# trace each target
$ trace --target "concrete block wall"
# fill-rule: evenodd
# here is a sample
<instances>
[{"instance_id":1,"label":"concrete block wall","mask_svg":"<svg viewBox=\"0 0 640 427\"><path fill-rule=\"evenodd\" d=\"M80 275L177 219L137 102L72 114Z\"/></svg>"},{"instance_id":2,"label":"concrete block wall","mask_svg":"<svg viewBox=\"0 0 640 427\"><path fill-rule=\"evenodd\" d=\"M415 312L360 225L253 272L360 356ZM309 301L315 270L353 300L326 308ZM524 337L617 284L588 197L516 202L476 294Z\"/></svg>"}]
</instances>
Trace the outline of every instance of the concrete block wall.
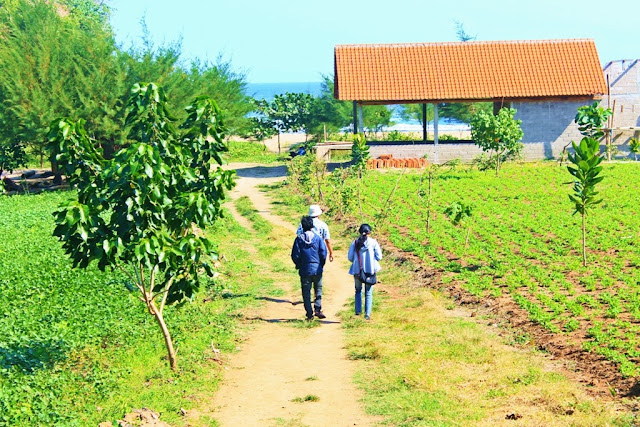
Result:
<instances>
[{"instance_id":1,"label":"concrete block wall","mask_svg":"<svg viewBox=\"0 0 640 427\"><path fill-rule=\"evenodd\" d=\"M636 130L619 130L614 128L625 127L640 127L640 60L620 60L610 62L605 66L604 71L605 77L608 77L610 88L610 101L608 96L604 96L600 104L604 107L609 106L613 112L613 142L619 151L618 155L633 158L633 156L629 151L629 142L631 138L636 138L640 137L640 132Z\"/></svg>"},{"instance_id":2,"label":"concrete block wall","mask_svg":"<svg viewBox=\"0 0 640 427\"><path fill-rule=\"evenodd\" d=\"M605 79L608 77L610 88L610 92L612 96L619 95L640 94L640 60L623 60L613 61L607 64L604 69Z\"/></svg>"},{"instance_id":3,"label":"concrete block wall","mask_svg":"<svg viewBox=\"0 0 640 427\"><path fill-rule=\"evenodd\" d=\"M589 104L594 101L542 101L540 102L525 102L513 103L512 107L517 110L515 118L521 120L524 134L522 142L525 146L523 154L526 160L535 160L555 158L560 156L565 146L572 141L579 141L582 137L574 120L578 108Z\"/></svg>"}]
</instances>

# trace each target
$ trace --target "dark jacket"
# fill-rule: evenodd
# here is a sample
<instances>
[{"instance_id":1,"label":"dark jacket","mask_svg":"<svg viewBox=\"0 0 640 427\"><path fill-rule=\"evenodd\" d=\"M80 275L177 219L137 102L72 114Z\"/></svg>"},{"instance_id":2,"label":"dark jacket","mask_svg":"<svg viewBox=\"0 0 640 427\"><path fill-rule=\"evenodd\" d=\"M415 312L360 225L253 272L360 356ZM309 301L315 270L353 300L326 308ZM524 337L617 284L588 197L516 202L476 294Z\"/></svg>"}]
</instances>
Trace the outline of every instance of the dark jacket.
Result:
<instances>
[{"instance_id":1,"label":"dark jacket","mask_svg":"<svg viewBox=\"0 0 640 427\"><path fill-rule=\"evenodd\" d=\"M324 240L312 231L309 231L297 236L294 242L291 253L291 258L299 271L299 275L303 277L322 274L327 255L327 248Z\"/></svg>"}]
</instances>

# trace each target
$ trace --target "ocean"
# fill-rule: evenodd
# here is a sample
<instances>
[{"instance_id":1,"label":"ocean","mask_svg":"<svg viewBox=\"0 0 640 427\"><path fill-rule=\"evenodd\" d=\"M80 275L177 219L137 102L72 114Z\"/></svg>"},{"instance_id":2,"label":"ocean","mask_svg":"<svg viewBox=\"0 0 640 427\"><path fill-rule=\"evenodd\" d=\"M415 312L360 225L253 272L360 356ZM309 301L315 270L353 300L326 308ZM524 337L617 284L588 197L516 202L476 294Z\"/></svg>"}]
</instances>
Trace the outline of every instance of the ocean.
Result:
<instances>
[{"instance_id":1,"label":"ocean","mask_svg":"<svg viewBox=\"0 0 640 427\"><path fill-rule=\"evenodd\" d=\"M287 92L294 93L306 93L315 96L320 95L322 82L280 82L278 83L247 83L248 95L256 99L265 99L268 101L272 101L276 94L283 94ZM392 121L396 124L383 130L390 131L396 130L402 132L422 132L422 126L418 121L412 120L411 121L403 120L399 115L394 112L392 116ZM467 131L470 129L467 124L450 120L442 117L438 122L438 126L441 132L452 131ZM433 123L429 123L428 129L431 133L433 130Z\"/></svg>"},{"instance_id":2,"label":"ocean","mask_svg":"<svg viewBox=\"0 0 640 427\"><path fill-rule=\"evenodd\" d=\"M283 94L287 92L294 93L307 93L314 96L320 95L322 82L285 82L281 83L248 83L248 95L256 99L265 99L270 102L276 94Z\"/></svg>"}]
</instances>

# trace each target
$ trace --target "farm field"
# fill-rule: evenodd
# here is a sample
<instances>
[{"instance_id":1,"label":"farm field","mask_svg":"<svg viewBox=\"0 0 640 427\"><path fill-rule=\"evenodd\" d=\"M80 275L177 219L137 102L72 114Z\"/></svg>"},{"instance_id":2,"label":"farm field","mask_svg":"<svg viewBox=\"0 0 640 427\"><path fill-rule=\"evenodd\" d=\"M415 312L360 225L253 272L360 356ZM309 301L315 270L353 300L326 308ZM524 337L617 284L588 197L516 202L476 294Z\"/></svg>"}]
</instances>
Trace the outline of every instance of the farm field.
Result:
<instances>
[{"instance_id":1,"label":"farm field","mask_svg":"<svg viewBox=\"0 0 640 427\"><path fill-rule=\"evenodd\" d=\"M274 294L273 279L254 280L261 273L252 267L241 244L249 233L229 218L207 232L214 242L220 242L220 249L229 259L221 266L223 275L218 281L201 290L193 304L170 308L165 318L178 346L180 373L169 370L163 340L153 319L127 288L125 280L117 273L102 273L96 268L75 271L52 232L54 226L52 213L60 203L72 197L71 191L38 195L0 197L0 351L0 425L96 425L100 422L122 419L123 415L135 408L150 407L172 425L184 424L181 412L197 405L202 396L209 396L218 388L221 372L213 348L227 354L235 351L237 335L236 313L256 305L255 294ZM225 300L223 292L231 291L244 296ZM205 419L200 424L209 425Z\"/></svg>"},{"instance_id":2,"label":"farm field","mask_svg":"<svg viewBox=\"0 0 640 427\"><path fill-rule=\"evenodd\" d=\"M457 284L476 298L494 300L507 305L514 303L528 314L529 319L554 336L553 344L560 347L577 347L602 356L615 364L623 377L633 377L639 374L640 290L640 242L636 183L640 178L640 167L632 163L608 164L604 170L605 179L599 187L604 202L592 211L587 221L588 267L581 266L579 215L572 216L572 206L568 199L570 177L565 168L550 164L508 165L497 178L492 172L442 169L433 182L431 232L426 232L426 201L418 192L426 190L427 181L418 173L368 173L362 183L363 200L385 200L391 194L387 210L379 204L365 203L365 213L383 223L389 238L399 248L414 253L435 267L444 270L442 285ZM442 211L454 201L472 206L472 215L463 227L453 226ZM467 225L471 229L469 241L465 248Z\"/></svg>"},{"instance_id":3,"label":"farm field","mask_svg":"<svg viewBox=\"0 0 640 427\"><path fill-rule=\"evenodd\" d=\"M497 178L493 171L483 172L464 166L439 169L432 181L430 232L426 231L428 182L426 173L394 170L367 173L361 182L362 220L369 221L398 248L419 256L427 267L442 271L440 287L449 289L459 301L487 301L496 312L507 313L512 324L527 329L529 341L558 355L573 355L580 369L591 372L611 385L614 394L627 392L633 388L640 368L640 269L640 242L636 183L640 178L640 166L634 163L614 163L604 165L604 179L598 189L604 201L588 214L587 225L588 266L581 266L581 236L579 215L572 216L573 207L567 196L571 190L571 177L565 168L550 162L533 164L507 164ZM353 223L361 220L357 200L357 181L352 178L342 188L331 176L322 183L324 200L336 213L346 210ZM454 226L443 211L454 202L470 205L472 214L462 225ZM344 194L355 200L343 203ZM469 242L464 244L469 231Z\"/></svg>"}]
</instances>

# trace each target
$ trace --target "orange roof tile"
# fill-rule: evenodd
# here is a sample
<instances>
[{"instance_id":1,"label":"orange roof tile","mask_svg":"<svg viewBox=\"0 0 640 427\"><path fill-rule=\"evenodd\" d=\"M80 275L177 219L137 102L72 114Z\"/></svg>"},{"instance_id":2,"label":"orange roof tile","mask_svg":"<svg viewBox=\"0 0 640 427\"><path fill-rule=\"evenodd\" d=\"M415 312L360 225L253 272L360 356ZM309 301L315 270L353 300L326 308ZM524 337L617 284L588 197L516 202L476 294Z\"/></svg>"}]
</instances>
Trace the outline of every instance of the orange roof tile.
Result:
<instances>
[{"instance_id":1,"label":"orange roof tile","mask_svg":"<svg viewBox=\"0 0 640 427\"><path fill-rule=\"evenodd\" d=\"M339 45L335 47L335 97L340 100L374 101L425 101L515 99L545 97L592 96L606 93L606 84L594 41L589 39L566 40L500 41L363 45Z\"/></svg>"}]
</instances>

